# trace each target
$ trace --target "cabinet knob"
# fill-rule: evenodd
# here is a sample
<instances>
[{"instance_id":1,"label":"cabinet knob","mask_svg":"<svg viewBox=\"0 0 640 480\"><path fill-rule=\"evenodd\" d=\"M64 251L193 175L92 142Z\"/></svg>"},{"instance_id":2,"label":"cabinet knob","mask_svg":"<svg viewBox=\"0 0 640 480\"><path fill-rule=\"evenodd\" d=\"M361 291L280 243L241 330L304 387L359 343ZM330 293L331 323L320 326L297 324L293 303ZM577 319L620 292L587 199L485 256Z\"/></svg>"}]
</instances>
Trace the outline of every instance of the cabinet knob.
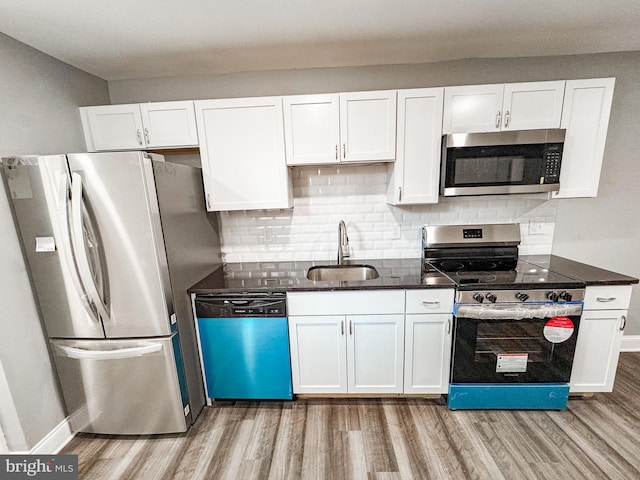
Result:
<instances>
[{"instance_id":1,"label":"cabinet knob","mask_svg":"<svg viewBox=\"0 0 640 480\"><path fill-rule=\"evenodd\" d=\"M510 113L508 109L505 113L505 117L504 124L505 127L508 127L509 122L510 118Z\"/></svg>"},{"instance_id":2,"label":"cabinet knob","mask_svg":"<svg viewBox=\"0 0 640 480\"><path fill-rule=\"evenodd\" d=\"M139 145L143 145L141 130L139 129L138 128L136 132Z\"/></svg>"},{"instance_id":3,"label":"cabinet knob","mask_svg":"<svg viewBox=\"0 0 640 480\"><path fill-rule=\"evenodd\" d=\"M346 159L346 145L347 144L343 143L343 158Z\"/></svg>"},{"instance_id":4,"label":"cabinet knob","mask_svg":"<svg viewBox=\"0 0 640 480\"><path fill-rule=\"evenodd\" d=\"M622 322L620 327L620 331L624 331L624 330L626 327L627 320L625 315L622 315Z\"/></svg>"},{"instance_id":5,"label":"cabinet knob","mask_svg":"<svg viewBox=\"0 0 640 480\"><path fill-rule=\"evenodd\" d=\"M145 139L148 145L150 144L149 136L149 132L147 128L146 129L145 127L144 132Z\"/></svg>"},{"instance_id":6,"label":"cabinet knob","mask_svg":"<svg viewBox=\"0 0 640 480\"><path fill-rule=\"evenodd\" d=\"M501 113L502 112L498 111L496 117L496 126L495 124L496 129L498 129L500 128L501 120Z\"/></svg>"},{"instance_id":7,"label":"cabinet knob","mask_svg":"<svg viewBox=\"0 0 640 480\"><path fill-rule=\"evenodd\" d=\"M399 194L398 197L398 201L401 201L402 199L402 187L398 187Z\"/></svg>"}]
</instances>

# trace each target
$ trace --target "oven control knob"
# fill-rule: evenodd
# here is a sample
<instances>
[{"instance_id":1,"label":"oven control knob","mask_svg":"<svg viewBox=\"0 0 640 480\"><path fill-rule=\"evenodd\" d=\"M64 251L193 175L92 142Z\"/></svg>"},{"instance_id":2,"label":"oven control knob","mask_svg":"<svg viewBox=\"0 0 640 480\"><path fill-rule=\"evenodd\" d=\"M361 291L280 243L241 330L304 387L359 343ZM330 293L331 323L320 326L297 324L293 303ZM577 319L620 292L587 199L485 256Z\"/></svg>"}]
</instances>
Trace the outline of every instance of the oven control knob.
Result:
<instances>
[{"instance_id":1,"label":"oven control knob","mask_svg":"<svg viewBox=\"0 0 640 480\"><path fill-rule=\"evenodd\" d=\"M492 303L495 303L497 299L497 297L495 294L491 293L487 293L486 295L486 299Z\"/></svg>"},{"instance_id":2,"label":"oven control knob","mask_svg":"<svg viewBox=\"0 0 640 480\"><path fill-rule=\"evenodd\" d=\"M564 291L559 294L559 297L563 300L568 302L572 300L572 295L570 292Z\"/></svg>"},{"instance_id":3,"label":"oven control knob","mask_svg":"<svg viewBox=\"0 0 640 480\"><path fill-rule=\"evenodd\" d=\"M559 298L559 296L557 292L549 291L551 292L547 292L547 299L551 300L553 302L557 302Z\"/></svg>"},{"instance_id":4,"label":"oven control knob","mask_svg":"<svg viewBox=\"0 0 640 480\"><path fill-rule=\"evenodd\" d=\"M484 296L480 293L478 292L473 295L473 299L477 301L478 303L482 303L484 300Z\"/></svg>"},{"instance_id":5,"label":"oven control knob","mask_svg":"<svg viewBox=\"0 0 640 480\"><path fill-rule=\"evenodd\" d=\"M523 292L517 292L515 295L516 298L521 301L524 302L529 298L529 295Z\"/></svg>"}]
</instances>

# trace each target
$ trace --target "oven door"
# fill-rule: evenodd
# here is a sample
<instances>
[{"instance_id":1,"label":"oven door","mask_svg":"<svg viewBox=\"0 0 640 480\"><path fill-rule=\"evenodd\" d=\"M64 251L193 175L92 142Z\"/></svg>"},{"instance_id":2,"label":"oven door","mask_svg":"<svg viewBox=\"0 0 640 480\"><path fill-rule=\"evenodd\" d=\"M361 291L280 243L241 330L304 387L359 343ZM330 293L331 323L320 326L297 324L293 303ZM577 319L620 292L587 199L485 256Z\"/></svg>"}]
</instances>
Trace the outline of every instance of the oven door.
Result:
<instances>
[{"instance_id":1,"label":"oven door","mask_svg":"<svg viewBox=\"0 0 640 480\"><path fill-rule=\"evenodd\" d=\"M571 303L510 304L490 305L456 305L456 310L453 345L451 383L569 383L582 307L582 302Z\"/></svg>"}]
</instances>

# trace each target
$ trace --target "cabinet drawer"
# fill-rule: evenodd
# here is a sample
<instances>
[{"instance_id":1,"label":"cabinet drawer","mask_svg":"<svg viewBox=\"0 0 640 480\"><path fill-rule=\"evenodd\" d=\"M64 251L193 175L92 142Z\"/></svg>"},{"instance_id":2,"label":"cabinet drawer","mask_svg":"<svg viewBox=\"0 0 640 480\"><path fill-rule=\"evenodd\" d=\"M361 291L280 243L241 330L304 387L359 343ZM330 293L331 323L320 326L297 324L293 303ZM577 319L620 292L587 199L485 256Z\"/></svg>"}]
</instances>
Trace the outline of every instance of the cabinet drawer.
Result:
<instances>
[{"instance_id":1,"label":"cabinet drawer","mask_svg":"<svg viewBox=\"0 0 640 480\"><path fill-rule=\"evenodd\" d=\"M386 314L404 313L405 296L403 290L377 290L368 292L354 291L314 292L291 292L287 294L288 315L311 315Z\"/></svg>"},{"instance_id":2,"label":"cabinet drawer","mask_svg":"<svg viewBox=\"0 0 640 480\"><path fill-rule=\"evenodd\" d=\"M629 306L632 289L631 285L606 286L587 287L585 293L584 310L596 310L605 309L610 310L621 309L626 310Z\"/></svg>"},{"instance_id":3,"label":"cabinet drawer","mask_svg":"<svg viewBox=\"0 0 640 480\"><path fill-rule=\"evenodd\" d=\"M453 308L454 294L454 289L421 289L417 290L406 290L406 314L429 313L451 313Z\"/></svg>"}]
</instances>

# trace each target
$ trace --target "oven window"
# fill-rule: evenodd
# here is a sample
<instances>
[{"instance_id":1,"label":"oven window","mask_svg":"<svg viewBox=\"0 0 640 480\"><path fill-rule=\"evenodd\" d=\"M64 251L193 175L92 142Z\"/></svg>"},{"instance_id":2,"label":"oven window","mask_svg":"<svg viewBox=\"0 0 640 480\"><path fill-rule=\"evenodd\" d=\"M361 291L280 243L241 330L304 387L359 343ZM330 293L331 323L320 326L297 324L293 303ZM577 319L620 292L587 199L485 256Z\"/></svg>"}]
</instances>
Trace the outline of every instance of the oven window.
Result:
<instances>
[{"instance_id":1,"label":"oven window","mask_svg":"<svg viewBox=\"0 0 640 480\"><path fill-rule=\"evenodd\" d=\"M568 316L575 326L575 331L568 339L559 343L553 343L545 338L544 327L550 318L539 318L515 320L499 319L474 319L458 316L455 320L452 356L451 383L527 383L569 382L580 318L580 316Z\"/></svg>"},{"instance_id":2,"label":"oven window","mask_svg":"<svg viewBox=\"0 0 640 480\"><path fill-rule=\"evenodd\" d=\"M528 362L549 362L553 356L553 344L545 340L541 326L538 322L532 323L526 322L510 323L479 323L477 331L475 354L475 362L481 363L486 362L496 363L497 356L501 354L520 354L528 356Z\"/></svg>"}]
</instances>

